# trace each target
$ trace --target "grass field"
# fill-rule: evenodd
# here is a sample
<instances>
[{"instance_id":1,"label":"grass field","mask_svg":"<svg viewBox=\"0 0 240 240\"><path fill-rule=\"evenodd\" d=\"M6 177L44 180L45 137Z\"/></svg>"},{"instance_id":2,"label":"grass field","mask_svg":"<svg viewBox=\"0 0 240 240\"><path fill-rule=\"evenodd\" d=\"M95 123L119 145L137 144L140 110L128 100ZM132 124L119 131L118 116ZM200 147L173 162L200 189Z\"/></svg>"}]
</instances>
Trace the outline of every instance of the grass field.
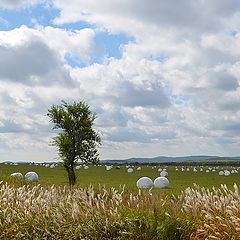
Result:
<instances>
[{"instance_id":1,"label":"grass field","mask_svg":"<svg viewBox=\"0 0 240 240\"><path fill-rule=\"evenodd\" d=\"M106 170L104 166L91 166L86 170L84 169L76 170L77 178L77 186L85 187L91 185L95 186L104 185L107 187L113 187L117 188L121 185L125 185L126 190L137 190L136 181L141 177L145 176L149 177L153 180L159 176L158 167L152 169L152 166L142 166L141 171L136 171L136 166L133 173L128 173L126 167L121 165L121 169L113 169L109 171ZM206 169L209 167L204 167L202 172L193 172L191 166L189 171L180 172L181 167L178 167L180 171L176 171L174 166L168 166L167 170L169 174L168 178L170 182L170 187L167 189L162 189L158 191L174 193L178 193L188 187L192 187L194 182L195 183L200 186L210 188L214 186L219 188L221 184L225 184L230 187L235 183L240 186L240 173L231 174L230 176L219 176L219 171L223 168L219 167L215 172L206 173ZM52 169L41 166L23 164L15 166L11 165L0 164L0 177L5 177L14 172L20 172L24 174L29 171L34 171L39 174L40 184L45 185L61 185L68 184L66 172L63 167L57 167ZM229 166L222 169L232 170L233 168Z\"/></svg>"},{"instance_id":2,"label":"grass field","mask_svg":"<svg viewBox=\"0 0 240 240\"><path fill-rule=\"evenodd\" d=\"M90 166L88 170L83 169L77 170L77 186L69 189L66 173L63 167L50 168L32 165L10 165L0 164L0 240L10 239L14 240L23 239L38 239L63 240L67 239L106 240L114 239L129 240L175 240L232 239L239 239L240 233L240 182L239 173L235 173L228 176L219 176L220 167L214 172L205 172L208 167L204 167L203 171L193 172L193 168L189 167L190 171L176 171L174 166L166 167L169 174L170 187L166 189L155 189L151 191L137 191L136 182L141 176L147 176L154 180L159 174L158 167L143 166L141 171L128 172L125 165L118 170L114 168L108 172L104 166ZM20 172L24 174L29 171L36 171L39 176L39 184L28 184L15 178L9 178L10 174L14 172ZM232 166L222 168L232 170ZM118 187L125 185L125 190ZM193 186L194 182L201 187Z\"/></svg>"}]
</instances>

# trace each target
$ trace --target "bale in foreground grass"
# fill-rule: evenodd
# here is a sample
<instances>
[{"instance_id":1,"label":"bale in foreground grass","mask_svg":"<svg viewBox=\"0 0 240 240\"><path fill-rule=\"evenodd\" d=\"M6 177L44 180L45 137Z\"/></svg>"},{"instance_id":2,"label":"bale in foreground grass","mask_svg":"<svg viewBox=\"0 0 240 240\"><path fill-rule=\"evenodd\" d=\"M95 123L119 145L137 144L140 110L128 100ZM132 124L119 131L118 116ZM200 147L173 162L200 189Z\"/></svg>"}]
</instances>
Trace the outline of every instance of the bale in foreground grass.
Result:
<instances>
[{"instance_id":1,"label":"bale in foreground grass","mask_svg":"<svg viewBox=\"0 0 240 240\"><path fill-rule=\"evenodd\" d=\"M153 181L148 177L140 177L142 178L138 179L137 183L137 187L140 188L149 188L153 187Z\"/></svg>"},{"instance_id":2,"label":"bale in foreground grass","mask_svg":"<svg viewBox=\"0 0 240 240\"><path fill-rule=\"evenodd\" d=\"M23 177L22 173L18 172L14 172L16 173L13 173L9 176L14 177L15 177L23 179Z\"/></svg>"},{"instance_id":3,"label":"bale in foreground grass","mask_svg":"<svg viewBox=\"0 0 240 240\"><path fill-rule=\"evenodd\" d=\"M38 182L39 180L38 174L35 172L27 172L25 175L25 180L27 181L34 182Z\"/></svg>"},{"instance_id":4,"label":"bale in foreground grass","mask_svg":"<svg viewBox=\"0 0 240 240\"><path fill-rule=\"evenodd\" d=\"M165 177L159 177L155 179L154 182L154 187L157 188L167 188L169 185L169 180Z\"/></svg>"}]
</instances>

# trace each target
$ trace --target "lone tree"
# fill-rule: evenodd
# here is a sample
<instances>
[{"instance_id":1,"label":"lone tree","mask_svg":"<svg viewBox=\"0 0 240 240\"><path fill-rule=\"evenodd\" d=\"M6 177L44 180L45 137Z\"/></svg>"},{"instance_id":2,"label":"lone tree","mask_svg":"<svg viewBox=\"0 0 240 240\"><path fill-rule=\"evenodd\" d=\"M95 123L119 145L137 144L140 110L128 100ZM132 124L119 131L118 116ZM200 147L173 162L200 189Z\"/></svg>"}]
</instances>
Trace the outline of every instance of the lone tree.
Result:
<instances>
[{"instance_id":1,"label":"lone tree","mask_svg":"<svg viewBox=\"0 0 240 240\"><path fill-rule=\"evenodd\" d=\"M53 129L60 129L60 130L57 136L53 138L53 145L57 146L59 155L62 160L63 160L64 166L68 174L69 183L72 187L76 182L76 176L74 171L74 167L79 160L86 163L96 163L99 161L97 147L101 142L100 136L98 134L93 128L94 121L96 118L96 114L91 111L89 106L83 101L77 102L70 104L64 101L62 101L61 105L54 105L49 109L47 115L50 119L50 120L54 125Z\"/></svg>"}]
</instances>

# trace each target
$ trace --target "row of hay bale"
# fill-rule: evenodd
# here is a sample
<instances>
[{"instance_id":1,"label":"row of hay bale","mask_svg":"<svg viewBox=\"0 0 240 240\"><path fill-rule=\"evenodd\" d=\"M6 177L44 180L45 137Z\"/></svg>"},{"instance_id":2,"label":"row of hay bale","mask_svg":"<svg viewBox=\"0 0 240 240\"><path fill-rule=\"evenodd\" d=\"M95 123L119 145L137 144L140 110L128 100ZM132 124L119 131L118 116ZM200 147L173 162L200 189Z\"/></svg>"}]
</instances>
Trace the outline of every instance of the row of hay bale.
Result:
<instances>
[{"instance_id":1,"label":"row of hay bale","mask_svg":"<svg viewBox=\"0 0 240 240\"><path fill-rule=\"evenodd\" d=\"M194 172L203 172L210 173L215 172L219 171L220 172L218 172L219 176L230 176L231 174L235 174L239 173L239 168L233 168L230 170L218 167L208 167L204 169L204 167L191 167L193 168L187 167L188 168L180 167L181 168L176 167L175 169L176 171L185 172L185 171L189 172L193 171ZM218 171L220 170L218 169L222 169L223 170Z\"/></svg>"},{"instance_id":2,"label":"row of hay bale","mask_svg":"<svg viewBox=\"0 0 240 240\"><path fill-rule=\"evenodd\" d=\"M142 178L138 179L137 183L137 187L140 188L153 188L151 187L160 188L166 188L170 185L169 180L165 177L157 177L153 182L151 178L147 177L140 177Z\"/></svg>"},{"instance_id":3,"label":"row of hay bale","mask_svg":"<svg viewBox=\"0 0 240 240\"><path fill-rule=\"evenodd\" d=\"M38 182L39 180L38 174L35 172L27 172L24 177L26 181L34 182ZM15 177L23 179L23 174L19 172L14 172L16 173L13 173L9 176L14 177Z\"/></svg>"}]
</instances>

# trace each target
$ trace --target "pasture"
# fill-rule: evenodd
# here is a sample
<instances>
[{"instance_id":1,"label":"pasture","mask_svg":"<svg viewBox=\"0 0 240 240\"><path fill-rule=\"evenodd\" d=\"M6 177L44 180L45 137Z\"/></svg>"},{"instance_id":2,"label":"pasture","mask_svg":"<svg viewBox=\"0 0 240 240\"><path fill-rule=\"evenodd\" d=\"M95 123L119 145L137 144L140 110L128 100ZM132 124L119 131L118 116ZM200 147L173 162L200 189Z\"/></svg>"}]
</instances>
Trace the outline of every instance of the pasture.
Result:
<instances>
[{"instance_id":1,"label":"pasture","mask_svg":"<svg viewBox=\"0 0 240 240\"><path fill-rule=\"evenodd\" d=\"M114 165L111 170L107 171L105 166L91 166L90 164L89 169L84 169L83 167L76 171L77 179L77 186L82 187L86 187L90 185L96 187L105 185L107 188L111 187L118 188L121 186L125 185L125 189L132 191L137 190L136 183L139 178L145 176L149 177L153 180L161 175L158 170L160 168L166 168L168 173L168 178L170 182L169 188L156 190L167 193L179 193L188 187L192 187L194 183L202 187L210 188L214 187L220 187L221 184L225 184L230 187L235 183L240 186L240 173L234 173L229 176L219 176L219 171L227 169L227 170L232 171L233 169L238 170L238 168L229 166L220 167L211 167L209 173L209 166L201 167L196 167L197 172L193 172L194 167L156 166L155 167L149 166L141 166L141 170L137 172L137 166L133 167L134 171L133 173L128 173L125 165L120 166L119 170ZM11 173L16 172L20 172L23 174L30 171L35 171L39 176L39 183L42 185L51 185L53 184L57 186L62 185L68 185L67 175L65 169L61 166L53 168L24 164L16 165L10 165L0 164L0 178L10 176ZM190 171L186 171L188 167ZM178 171L175 171L177 167ZM184 171L181 171L183 167Z\"/></svg>"},{"instance_id":2,"label":"pasture","mask_svg":"<svg viewBox=\"0 0 240 240\"><path fill-rule=\"evenodd\" d=\"M96 239L107 240L111 239L136 240L149 240L212 239L239 239L240 233L240 205L240 178L237 167L226 166L222 167L180 167L168 166L142 166L139 172L135 166L133 173L128 173L126 166L122 166L117 170L115 166L108 172L104 166L91 166L87 169L81 168L77 171L77 186L69 189L65 169L59 166L54 168L26 164L12 165L0 164L0 239L53 239ZM157 189L138 191L135 183L140 177L147 176L153 180L160 176L158 168L166 168L169 175L170 187L165 189ZM21 172L24 176L29 170L37 173L39 177L39 184L28 184L14 177L8 177L15 172ZM228 176L220 176L219 171L226 170L233 172ZM119 187L124 185L126 189Z\"/></svg>"}]
</instances>

